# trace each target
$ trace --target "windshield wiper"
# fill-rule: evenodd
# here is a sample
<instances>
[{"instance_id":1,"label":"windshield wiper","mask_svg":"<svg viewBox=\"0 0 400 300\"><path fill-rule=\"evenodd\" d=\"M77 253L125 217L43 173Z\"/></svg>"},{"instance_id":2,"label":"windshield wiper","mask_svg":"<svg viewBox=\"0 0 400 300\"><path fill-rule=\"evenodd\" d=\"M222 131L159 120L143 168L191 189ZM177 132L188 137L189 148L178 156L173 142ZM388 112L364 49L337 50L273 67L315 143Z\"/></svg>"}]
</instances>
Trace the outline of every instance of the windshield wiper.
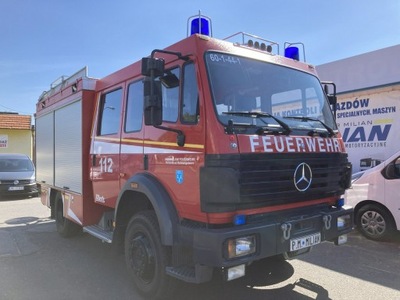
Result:
<instances>
[{"instance_id":1,"label":"windshield wiper","mask_svg":"<svg viewBox=\"0 0 400 300\"><path fill-rule=\"evenodd\" d=\"M270 125L269 124L265 122L262 118L266 117L271 118L277 122L281 127L284 131L282 132L287 135L290 134L291 130L289 126L284 122L271 114L266 112L261 112L255 111L257 112L247 111L231 111L229 112L223 112L223 114L239 116L249 116L255 118L260 118L266 125Z\"/></svg>"},{"instance_id":2,"label":"windshield wiper","mask_svg":"<svg viewBox=\"0 0 400 300\"><path fill-rule=\"evenodd\" d=\"M311 121L320 123L323 127L327 130L329 138L330 137L335 136L336 134L332 128L327 125L322 121L316 118L309 117L305 116L287 116L282 118L289 119L293 119L300 120L303 122Z\"/></svg>"}]
</instances>

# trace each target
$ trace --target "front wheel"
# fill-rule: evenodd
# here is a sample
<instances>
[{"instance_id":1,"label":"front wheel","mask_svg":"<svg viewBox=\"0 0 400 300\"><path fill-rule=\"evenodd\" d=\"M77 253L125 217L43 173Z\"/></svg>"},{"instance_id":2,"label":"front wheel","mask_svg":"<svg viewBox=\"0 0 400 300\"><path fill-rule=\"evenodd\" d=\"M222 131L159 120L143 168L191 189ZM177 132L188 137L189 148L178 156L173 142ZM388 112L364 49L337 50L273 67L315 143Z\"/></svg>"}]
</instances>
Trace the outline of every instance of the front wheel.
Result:
<instances>
[{"instance_id":1,"label":"front wheel","mask_svg":"<svg viewBox=\"0 0 400 300\"><path fill-rule=\"evenodd\" d=\"M360 208L357 213L356 218L357 227L360 232L366 237L370 239L380 241L385 240L389 237L392 232L394 227L392 220L391 215L382 208L378 206L372 204L368 204Z\"/></svg>"},{"instance_id":2,"label":"front wheel","mask_svg":"<svg viewBox=\"0 0 400 300\"><path fill-rule=\"evenodd\" d=\"M167 295L173 291L174 279L166 274L166 267L168 264L169 255L166 247L161 244L160 231L156 216L153 211L144 211L138 213L131 218L126 231L125 240L125 258L128 271L133 279L134 284L139 293L147 299L166 299Z\"/></svg>"}]
</instances>

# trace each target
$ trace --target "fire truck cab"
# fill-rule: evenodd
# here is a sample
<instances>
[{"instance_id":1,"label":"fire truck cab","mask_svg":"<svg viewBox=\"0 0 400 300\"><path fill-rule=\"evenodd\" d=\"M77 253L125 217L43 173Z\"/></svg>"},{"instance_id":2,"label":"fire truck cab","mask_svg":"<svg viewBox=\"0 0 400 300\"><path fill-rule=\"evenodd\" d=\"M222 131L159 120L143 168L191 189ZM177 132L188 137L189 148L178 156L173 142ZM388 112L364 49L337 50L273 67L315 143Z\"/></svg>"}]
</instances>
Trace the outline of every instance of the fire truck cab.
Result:
<instances>
[{"instance_id":1,"label":"fire truck cab","mask_svg":"<svg viewBox=\"0 0 400 300\"><path fill-rule=\"evenodd\" d=\"M41 201L50 208L60 234L66 237L76 234L80 229L124 249L127 267L139 292L149 298L163 298L174 278L196 283L210 281L216 268L229 280L245 276L246 265L268 257L282 255L288 259L307 252L311 247L324 241L341 244L346 242L346 234L352 230L352 208L344 206L342 195L350 184L351 168L328 98L333 105L335 97L326 95L313 66L299 59L299 50L290 44L285 45L285 56L280 56L279 44L243 32L222 41L210 36L208 26L210 20L202 15L191 19L190 27L194 32L181 41L163 50L156 49L149 56L102 79L89 78L86 67L72 76L63 78L53 83L49 91L42 94L37 104L36 133L37 180L41 187Z\"/></svg>"}]
</instances>

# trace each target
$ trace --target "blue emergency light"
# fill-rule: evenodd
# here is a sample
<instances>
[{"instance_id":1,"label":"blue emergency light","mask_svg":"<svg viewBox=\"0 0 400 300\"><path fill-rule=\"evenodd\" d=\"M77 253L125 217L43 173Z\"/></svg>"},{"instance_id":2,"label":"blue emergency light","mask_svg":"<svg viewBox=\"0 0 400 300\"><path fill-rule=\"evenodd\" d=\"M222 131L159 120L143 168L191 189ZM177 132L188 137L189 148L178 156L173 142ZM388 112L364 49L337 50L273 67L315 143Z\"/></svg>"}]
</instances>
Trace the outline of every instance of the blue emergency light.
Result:
<instances>
[{"instance_id":1,"label":"blue emergency light","mask_svg":"<svg viewBox=\"0 0 400 300\"><path fill-rule=\"evenodd\" d=\"M198 18L196 18L192 20L191 25L191 35L198 33L200 34L209 36L210 34L210 25L208 20L202 17Z\"/></svg>"},{"instance_id":2,"label":"blue emergency light","mask_svg":"<svg viewBox=\"0 0 400 300\"><path fill-rule=\"evenodd\" d=\"M190 35L196 34L200 34L208 36L212 36L211 19L209 17L202 15L200 11L199 10L199 14L188 18L188 37L189 35L189 26L190 28Z\"/></svg>"},{"instance_id":3,"label":"blue emergency light","mask_svg":"<svg viewBox=\"0 0 400 300\"><path fill-rule=\"evenodd\" d=\"M246 224L246 215L235 215L233 221L234 225L236 225L237 226Z\"/></svg>"},{"instance_id":4,"label":"blue emergency light","mask_svg":"<svg viewBox=\"0 0 400 300\"><path fill-rule=\"evenodd\" d=\"M300 48L291 46L292 47L289 47L285 48L285 52L284 56L287 58L290 58L299 61L299 49Z\"/></svg>"},{"instance_id":5,"label":"blue emergency light","mask_svg":"<svg viewBox=\"0 0 400 300\"><path fill-rule=\"evenodd\" d=\"M338 198L337 204L336 204L338 208L339 208L343 207L345 203L345 199L344 198L340 198L339 200Z\"/></svg>"}]
</instances>

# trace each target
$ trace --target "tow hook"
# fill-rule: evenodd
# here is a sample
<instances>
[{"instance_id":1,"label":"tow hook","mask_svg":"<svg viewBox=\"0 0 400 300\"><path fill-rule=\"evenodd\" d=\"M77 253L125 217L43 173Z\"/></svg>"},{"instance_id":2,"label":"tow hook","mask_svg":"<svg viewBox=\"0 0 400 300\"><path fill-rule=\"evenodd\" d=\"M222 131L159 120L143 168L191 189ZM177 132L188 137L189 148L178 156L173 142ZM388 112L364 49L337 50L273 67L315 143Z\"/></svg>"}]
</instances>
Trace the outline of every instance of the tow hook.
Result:
<instances>
[{"instance_id":1,"label":"tow hook","mask_svg":"<svg viewBox=\"0 0 400 300\"><path fill-rule=\"evenodd\" d=\"M290 233L292 226L290 223L284 223L281 225L281 229L283 232L283 236L284 240L289 240L290 238Z\"/></svg>"},{"instance_id":2,"label":"tow hook","mask_svg":"<svg viewBox=\"0 0 400 300\"><path fill-rule=\"evenodd\" d=\"M331 228L331 224L332 216L330 215L324 215L323 218L324 225L326 230L329 230Z\"/></svg>"}]
</instances>

